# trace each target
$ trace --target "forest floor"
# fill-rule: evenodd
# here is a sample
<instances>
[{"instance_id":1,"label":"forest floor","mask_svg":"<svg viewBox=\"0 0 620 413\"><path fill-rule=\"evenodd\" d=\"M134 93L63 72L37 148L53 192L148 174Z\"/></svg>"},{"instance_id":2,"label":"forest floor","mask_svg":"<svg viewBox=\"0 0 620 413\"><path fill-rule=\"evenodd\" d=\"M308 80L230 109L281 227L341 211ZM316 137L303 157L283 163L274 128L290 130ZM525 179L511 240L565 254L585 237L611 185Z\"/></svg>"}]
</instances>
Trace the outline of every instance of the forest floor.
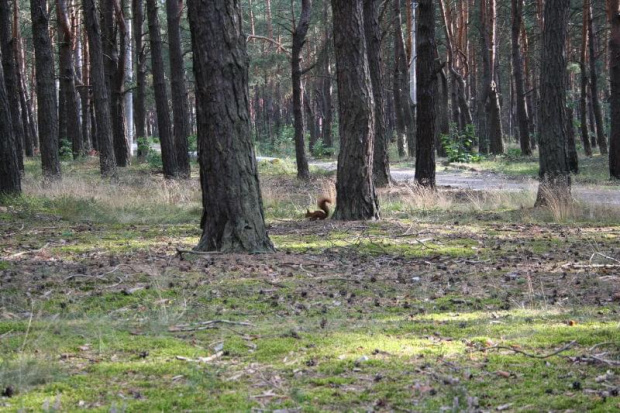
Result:
<instances>
[{"instance_id":1,"label":"forest floor","mask_svg":"<svg viewBox=\"0 0 620 413\"><path fill-rule=\"evenodd\" d=\"M270 236L278 252L264 255L198 255L188 251L199 242L200 192L196 177L186 182L167 182L144 165L132 166L114 184L99 179L96 160L63 164L64 181L42 185L37 165L28 163L23 198L0 201L0 411L112 411L307 412L326 411L491 412L587 411L614 412L620 410L620 206L579 202L569 208L532 209L535 191L476 191L444 187L434 194L401 183L379 191L383 220L375 222L304 221L302 215L320 193L333 193L333 177L320 172L310 183L297 182L288 165L279 161L261 162L261 182Z\"/></svg>"}]
</instances>

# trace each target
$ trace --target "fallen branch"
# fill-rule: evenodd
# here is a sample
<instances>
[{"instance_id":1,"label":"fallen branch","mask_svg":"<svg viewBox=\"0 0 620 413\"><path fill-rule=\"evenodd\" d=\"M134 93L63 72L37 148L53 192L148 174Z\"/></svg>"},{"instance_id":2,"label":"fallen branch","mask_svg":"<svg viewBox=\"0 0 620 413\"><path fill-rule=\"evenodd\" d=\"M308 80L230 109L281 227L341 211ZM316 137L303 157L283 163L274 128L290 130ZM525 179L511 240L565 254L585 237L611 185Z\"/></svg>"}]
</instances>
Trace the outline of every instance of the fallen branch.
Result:
<instances>
[{"instance_id":1,"label":"fallen branch","mask_svg":"<svg viewBox=\"0 0 620 413\"><path fill-rule=\"evenodd\" d=\"M237 325L244 326L248 326L255 327L255 325L247 322L239 322L227 320L210 320L207 321L189 324L185 324L174 326L169 327L168 331L173 332L192 331L203 330L213 328L217 324Z\"/></svg>"},{"instance_id":2,"label":"fallen branch","mask_svg":"<svg viewBox=\"0 0 620 413\"><path fill-rule=\"evenodd\" d=\"M510 350L516 353L521 354L527 357L539 359L545 359L559 354L569 349L576 344L576 340L574 340L557 350L552 353L545 355L532 354L518 349L514 347L508 346L502 346L500 345L491 347L484 350L501 349Z\"/></svg>"}]
</instances>

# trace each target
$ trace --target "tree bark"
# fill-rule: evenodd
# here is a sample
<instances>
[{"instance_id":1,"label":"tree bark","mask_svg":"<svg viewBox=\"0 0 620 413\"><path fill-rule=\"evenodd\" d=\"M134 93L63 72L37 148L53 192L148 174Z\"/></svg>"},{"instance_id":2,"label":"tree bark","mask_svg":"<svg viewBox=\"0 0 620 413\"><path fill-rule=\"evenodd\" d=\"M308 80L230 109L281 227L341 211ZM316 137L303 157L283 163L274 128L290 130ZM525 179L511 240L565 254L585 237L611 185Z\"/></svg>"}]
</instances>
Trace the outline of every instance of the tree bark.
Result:
<instances>
[{"instance_id":1,"label":"tree bark","mask_svg":"<svg viewBox=\"0 0 620 413\"><path fill-rule=\"evenodd\" d=\"M8 99L13 133L13 137L19 170L23 172L23 156L25 139L24 136L24 130L20 114L20 97L18 85L17 68L13 46L14 39L11 32L11 11L7 0L0 0L0 50L2 54L2 66L4 73L5 90Z\"/></svg>"},{"instance_id":2,"label":"tree bark","mask_svg":"<svg viewBox=\"0 0 620 413\"><path fill-rule=\"evenodd\" d=\"M167 17L170 65L171 89L174 126L174 138L179 176L183 178L189 178L191 173L188 146L188 136L190 135L189 112L189 105L185 80L185 73L181 40L180 23L182 12L182 4L183 0L166 0L167 8Z\"/></svg>"},{"instance_id":3,"label":"tree bark","mask_svg":"<svg viewBox=\"0 0 620 413\"><path fill-rule=\"evenodd\" d=\"M516 111L519 134L519 139L522 156L531 156L532 152L530 143L529 126L529 116L527 110L525 94L525 85L523 71L523 62L520 41L520 36L522 24L523 0L512 0L512 53L513 73L516 96Z\"/></svg>"},{"instance_id":4,"label":"tree bark","mask_svg":"<svg viewBox=\"0 0 620 413\"><path fill-rule=\"evenodd\" d=\"M73 158L76 159L84 155L84 149L77 91L75 83L74 54L73 56L74 42L74 37L69 22L67 9L65 0L57 0L56 4L59 29L59 34L62 34L62 41L59 46L60 50L59 60L60 74L60 81L62 85L62 99L64 100L66 121L66 136L72 147Z\"/></svg>"},{"instance_id":5,"label":"tree bark","mask_svg":"<svg viewBox=\"0 0 620 413\"><path fill-rule=\"evenodd\" d=\"M434 11L435 5L433 0L421 0L418 7L419 11L419 20L417 38L417 94L418 110L417 133L418 140L416 150L415 182L424 187L435 188L435 152L436 128L435 97L437 93L437 69L434 50L435 42L435 15Z\"/></svg>"},{"instance_id":6,"label":"tree bark","mask_svg":"<svg viewBox=\"0 0 620 413\"><path fill-rule=\"evenodd\" d=\"M610 140L610 151L609 156L610 174L611 178L620 179L620 0L608 0L609 24L610 22L611 32L609 42L609 68L611 89L610 94L611 127Z\"/></svg>"},{"instance_id":7,"label":"tree bark","mask_svg":"<svg viewBox=\"0 0 620 413\"><path fill-rule=\"evenodd\" d=\"M151 51L153 80L157 117L157 122L161 147L164 176L169 179L174 178L178 175L178 167L175 147L173 139L169 113L168 98L164 69L162 45L158 13L157 0L146 0Z\"/></svg>"},{"instance_id":8,"label":"tree bark","mask_svg":"<svg viewBox=\"0 0 620 413\"><path fill-rule=\"evenodd\" d=\"M242 19L239 0L188 0L188 7L194 57L194 69L198 110L198 142L201 184L203 195L202 237L196 249L206 251L241 252L270 252L274 249L266 230L256 162L250 131L248 77L249 59L246 50L246 42L241 26Z\"/></svg>"},{"instance_id":9,"label":"tree bark","mask_svg":"<svg viewBox=\"0 0 620 413\"><path fill-rule=\"evenodd\" d=\"M47 0L30 0L31 9L33 40L35 51L35 57L37 92L37 115L39 128L40 148L43 174L46 179L61 179L61 170L58 152L59 146L59 133L54 66L54 60L51 41L49 34L49 14L47 8Z\"/></svg>"},{"instance_id":10,"label":"tree bark","mask_svg":"<svg viewBox=\"0 0 620 413\"><path fill-rule=\"evenodd\" d=\"M338 85L340 148L337 171L337 204L334 214L335 219L350 220L379 219L379 208L373 181L373 169L374 121L375 117L373 96L364 30L363 0L332 0L334 38Z\"/></svg>"},{"instance_id":11,"label":"tree bark","mask_svg":"<svg viewBox=\"0 0 620 413\"><path fill-rule=\"evenodd\" d=\"M565 48L569 14L570 0L546 0L544 8L544 27L542 39L541 58L541 104L540 113L541 119L539 148L540 158L540 182L535 206L570 203L570 168L568 162L566 136L566 63Z\"/></svg>"},{"instance_id":12,"label":"tree bark","mask_svg":"<svg viewBox=\"0 0 620 413\"><path fill-rule=\"evenodd\" d=\"M93 135L100 157L100 169L102 177L115 177L117 172L117 168L113 142L112 127L109 95L105 80L103 50L99 19L95 4L95 0L83 0L84 16L85 23L88 34L90 61L90 79L93 96L95 122L92 123L95 128Z\"/></svg>"},{"instance_id":13,"label":"tree bark","mask_svg":"<svg viewBox=\"0 0 620 413\"><path fill-rule=\"evenodd\" d=\"M136 130L136 140L147 139L146 126L146 110L145 106L146 86L146 57L145 48L143 44L143 29L144 17L143 0L132 0L132 9L134 21L133 29L136 69L136 92L134 95L134 122ZM140 162L146 160L147 150L143 145L138 145L138 151L137 155Z\"/></svg>"},{"instance_id":14,"label":"tree bark","mask_svg":"<svg viewBox=\"0 0 620 413\"><path fill-rule=\"evenodd\" d=\"M390 175L388 155L388 138L386 133L384 99L382 79L381 44L382 39L381 30L379 23L379 9L380 1L376 0L364 0L364 26L369 68L372 86L373 97L375 102L374 111L374 143L373 166L373 178L375 187L384 187L390 185Z\"/></svg>"},{"instance_id":15,"label":"tree bark","mask_svg":"<svg viewBox=\"0 0 620 413\"><path fill-rule=\"evenodd\" d=\"M19 167L18 159L11 115L10 104L5 86L5 81L2 67L0 67L0 194L16 195L21 193L21 175ZM0 24L5 24L3 19ZM2 54L4 57L4 50Z\"/></svg>"}]
</instances>

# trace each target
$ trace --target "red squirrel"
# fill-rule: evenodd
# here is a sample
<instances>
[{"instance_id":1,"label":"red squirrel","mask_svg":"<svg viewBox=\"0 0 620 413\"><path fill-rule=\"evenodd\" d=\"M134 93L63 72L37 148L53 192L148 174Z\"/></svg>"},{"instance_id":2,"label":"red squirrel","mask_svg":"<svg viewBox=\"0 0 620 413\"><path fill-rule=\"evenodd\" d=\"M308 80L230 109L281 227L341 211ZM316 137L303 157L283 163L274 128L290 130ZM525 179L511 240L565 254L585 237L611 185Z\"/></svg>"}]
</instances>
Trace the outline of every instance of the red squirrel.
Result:
<instances>
[{"instance_id":1,"label":"red squirrel","mask_svg":"<svg viewBox=\"0 0 620 413\"><path fill-rule=\"evenodd\" d=\"M318 207L321 209L313 212L307 210L305 217L310 219L310 221L321 220L327 219L330 211L327 205L332 203L331 199L327 197L321 197L318 201Z\"/></svg>"}]
</instances>

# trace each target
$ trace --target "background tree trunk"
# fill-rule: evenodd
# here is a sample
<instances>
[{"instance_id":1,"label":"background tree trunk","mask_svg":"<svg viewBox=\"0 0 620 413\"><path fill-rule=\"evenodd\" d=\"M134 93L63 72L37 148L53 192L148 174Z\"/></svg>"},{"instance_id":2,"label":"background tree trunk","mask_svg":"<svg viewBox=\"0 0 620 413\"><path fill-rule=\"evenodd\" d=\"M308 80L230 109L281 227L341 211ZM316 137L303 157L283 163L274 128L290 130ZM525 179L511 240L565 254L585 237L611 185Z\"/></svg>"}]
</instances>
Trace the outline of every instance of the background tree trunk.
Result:
<instances>
[{"instance_id":1,"label":"background tree trunk","mask_svg":"<svg viewBox=\"0 0 620 413\"><path fill-rule=\"evenodd\" d=\"M611 124L609 164L610 164L610 176L616 179L620 179L620 0L608 0L609 21L611 28L611 32L609 42L609 66L611 90L610 95Z\"/></svg>"},{"instance_id":2,"label":"background tree trunk","mask_svg":"<svg viewBox=\"0 0 620 413\"><path fill-rule=\"evenodd\" d=\"M379 0L364 0L364 25L369 67L372 86L373 96L375 104L374 109L374 139L373 172L374 185L377 187L384 187L389 185L390 181L390 175L388 155L388 145L389 141L386 134L385 119L385 103L382 80L381 43L382 39L381 30L379 23Z\"/></svg>"},{"instance_id":3,"label":"background tree trunk","mask_svg":"<svg viewBox=\"0 0 620 413\"><path fill-rule=\"evenodd\" d=\"M540 160L540 182L535 206L547 205L557 203L566 203L570 201L570 171L567 154L566 132L566 62L565 49L570 0L546 0L544 8L544 20L545 28L543 32L541 54L541 102L540 113L541 117L539 146Z\"/></svg>"},{"instance_id":4,"label":"background tree trunk","mask_svg":"<svg viewBox=\"0 0 620 413\"><path fill-rule=\"evenodd\" d=\"M291 59L291 67L293 98L294 126L295 136L295 149L298 179L306 180L310 177L307 157L305 149L303 118L302 85L301 76L302 72L301 67L301 52L305 43L311 16L312 0L302 0L302 9L297 26L293 28L293 35Z\"/></svg>"},{"instance_id":5,"label":"background tree trunk","mask_svg":"<svg viewBox=\"0 0 620 413\"><path fill-rule=\"evenodd\" d=\"M145 106L146 84L146 57L145 48L143 44L143 27L144 19L143 0L132 0L132 8L134 21L133 30L136 70L136 92L134 95L134 121L137 140L143 139L147 139L146 126L146 110ZM144 161L146 157L147 147L139 144L137 156L140 161Z\"/></svg>"},{"instance_id":6,"label":"background tree trunk","mask_svg":"<svg viewBox=\"0 0 620 413\"><path fill-rule=\"evenodd\" d=\"M64 101L66 121L66 139L71 142L72 148L73 158L76 159L84 155L84 145L83 141L77 90L75 84L74 54L73 56L74 40L72 30L70 26L68 13L65 0L56 0L59 34L62 34L62 41L60 45L59 65L60 69L60 81L63 86L61 97Z\"/></svg>"},{"instance_id":7,"label":"background tree trunk","mask_svg":"<svg viewBox=\"0 0 620 413\"><path fill-rule=\"evenodd\" d=\"M417 101L418 107L417 134L418 139L416 153L415 182L423 187L435 188L435 151L436 129L435 96L437 96L437 81L436 73L438 69L435 60L434 46L435 42L435 5L433 0L421 0L419 4L417 42Z\"/></svg>"},{"instance_id":8,"label":"background tree trunk","mask_svg":"<svg viewBox=\"0 0 620 413\"><path fill-rule=\"evenodd\" d=\"M607 141L604 124L598 89L598 77L596 61L598 57L596 51L596 47L595 28L593 20L592 2L589 3L588 22L588 31L590 55L589 64L590 62L590 85L592 105L596 128L596 137L600 152L603 156L608 154Z\"/></svg>"},{"instance_id":9,"label":"background tree trunk","mask_svg":"<svg viewBox=\"0 0 620 413\"><path fill-rule=\"evenodd\" d=\"M33 40L35 51L37 106L37 113L43 174L47 179L58 179L62 176L58 152L59 146L59 132L54 65L54 59L49 31L49 16L46 0L30 0L31 10Z\"/></svg>"},{"instance_id":10,"label":"background tree trunk","mask_svg":"<svg viewBox=\"0 0 620 413\"><path fill-rule=\"evenodd\" d=\"M350 220L377 219L380 213L373 182L373 166L374 122L375 116L374 105L364 30L364 21L362 0L332 0L334 41L337 71L339 112L340 152L338 157L337 178L337 204L333 219Z\"/></svg>"},{"instance_id":11,"label":"background tree trunk","mask_svg":"<svg viewBox=\"0 0 620 413\"><path fill-rule=\"evenodd\" d=\"M194 69L198 107L198 136L200 171L204 210L202 220L203 234L196 249L205 251L244 252L269 252L274 250L266 230L255 156L250 132L248 74L249 59L246 50L246 41L241 29L242 16L239 2L235 0L189 0L188 5L194 55Z\"/></svg>"},{"instance_id":12,"label":"background tree trunk","mask_svg":"<svg viewBox=\"0 0 620 413\"><path fill-rule=\"evenodd\" d=\"M519 139L522 156L530 156L532 153L529 132L529 118L527 110L525 95L525 85L523 73L523 62L520 43L520 36L522 24L523 0L512 0L512 55L513 73L516 96L516 111L519 134Z\"/></svg>"},{"instance_id":13,"label":"background tree trunk","mask_svg":"<svg viewBox=\"0 0 620 413\"><path fill-rule=\"evenodd\" d=\"M162 156L164 176L167 178L175 178L178 173L178 167L175 147L172 135L171 125L169 113L168 98L164 68L161 35L157 8L157 0L146 0L151 51L153 82L157 116L157 122Z\"/></svg>"},{"instance_id":14,"label":"background tree trunk","mask_svg":"<svg viewBox=\"0 0 620 413\"><path fill-rule=\"evenodd\" d=\"M93 135L96 141L96 146L100 155L100 168L102 176L107 177L115 177L117 171L112 132L112 126L108 91L105 80L102 39L101 36L99 20L95 4L95 0L83 0L84 16L85 23L88 34L90 61L90 78L93 96L94 109L92 113L94 114L95 122L91 122L95 128Z\"/></svg>"},{"instance_id":15,"label":"background tree trunk","mask_svg":"<svg viewBox=\"0 0 620 413\"><path fill-rule=\"evenodd\" d=\"M580 59L580 75L581 82L579 108L581 138L586 156L590 157L593 155L588 128L588 107L587 100L588 78L586 62L588 50L587 45L588 41L588 37L587 33L588 29L589 0L584 0L583 7L582 32L582 39Z\"/></svg>"},{"instance_id":16,"label":"background tree trunk","mask_svg":"<svg viewBox=\"0 0 620 413\"><path fill-rule=\"evenodd\" d=\"M179 176L183 178L189 178L191 173L188 146L188 136L190 135L189 112L189 105L185 80L185 72L181 40L180 23L182 12L182 0L166 0L169 49L172 104L174 121L174 138Z\"/></svg>"}]
</instances>

